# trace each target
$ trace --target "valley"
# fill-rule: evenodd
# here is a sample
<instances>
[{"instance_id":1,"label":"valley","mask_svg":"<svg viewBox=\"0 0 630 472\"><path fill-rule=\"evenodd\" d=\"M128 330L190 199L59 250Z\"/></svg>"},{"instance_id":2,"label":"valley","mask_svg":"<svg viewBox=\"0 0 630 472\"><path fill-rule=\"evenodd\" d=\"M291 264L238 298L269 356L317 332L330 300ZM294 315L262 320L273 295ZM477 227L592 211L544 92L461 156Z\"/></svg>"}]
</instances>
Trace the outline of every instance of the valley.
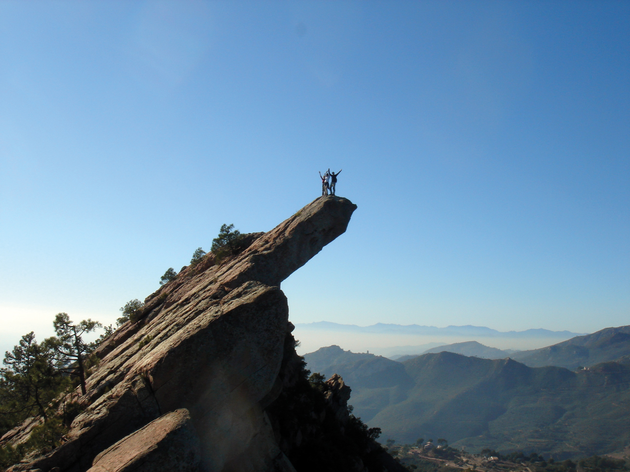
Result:
<instances>
[{"instance_id":1,"label":"valley","mask_svg":"<svg viewBox=\"0 0 630 472\"><path fill-rule=\"evenodd\" d=\"M630 441L630 433L626 426L630 418L630 375L628 327L611 328L589 335L576 337L558 344L536 350L514 353L510 357L487 359L447 351L450 346L444 346L442 352L431 352L397 361L373 354L345 351L338 346L323 348L304 356L310 370L328 376L338 372L352 388L351 404L355 413L371 426L382 428L381 441L391 439L411 445L418 438L446 438L454 448L475 452L488 448L504 453L516 451L535 452L561 460L578 458L621 451ZM479 349L478 342L468 347ZM454 346L462 352L461 346Z\"/></svg>"}]
</instances>

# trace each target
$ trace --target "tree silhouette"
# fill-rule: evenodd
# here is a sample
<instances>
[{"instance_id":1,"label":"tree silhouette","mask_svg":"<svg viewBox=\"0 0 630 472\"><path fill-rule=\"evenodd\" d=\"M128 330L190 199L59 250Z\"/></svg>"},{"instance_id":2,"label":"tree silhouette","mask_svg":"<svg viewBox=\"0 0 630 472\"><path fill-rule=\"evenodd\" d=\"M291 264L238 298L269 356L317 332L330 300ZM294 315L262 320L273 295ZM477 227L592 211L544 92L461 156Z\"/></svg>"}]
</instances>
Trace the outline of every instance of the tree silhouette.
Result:
<instances>
[{"instance_id":1,"label":"tree silhouette","mask_svg":"<svg viewBox=\"0 0 630 472\"><path fill-rule=\"evenodd\" d=\"M96 347L96 343L88 343L83 340L83 335L93 331L102 326L100 322L89 320L84 320L77 324L71 321L69 317L65 312L57 314L53 323L57 336L49 338L47 341L55 351L56 355L56 363L59 368L73 375L78 375L80 382L82 394L86 395L85 370L84 362L86 358Z\"/></svg>"},{"instance_id":2,"label":"tree silhouette","mask_svg":"<svg viewBox=\"0 0 630 472\"><path fill-rule=\"evenodd\" d=\"M160 283L160 285L164 285L171 281L175 279L177 275L177 273L173 268L169 268L164 274L161 278Z\"/></svg>"},{"instance_id":3,"label":"tree silhouette","mask_svg":"<svg viewBox=\"0 0 630 472\"><path fill-rule=\"evenodd\" d=\"M211 250L219 259L226 255L233 255L237 253L239 248L239 243L241 239L241 234L238 230L234 230L234 224L229 225L223 224L220 229L218 237L213 240Z\"/></svg>"},{"instance_id":4,"label":"tree silhouette","mask_svg":"<svg viewBox=\"0 0 630 472\"><path fill-rule=\"evenodd\" d=\"M195 250L191 259L190 264L194 266L195 265L200 262L202 258L206 255L206 252L200 247Z\"/></svg>"},{"instance_id":5,"label":"tree silhouette","mask_svg":"<svg viewBox=\"0 0 630 472\"><path fill-rule=\"evenodd\" d=\"M133 299L126 303L125 306L120 308L120 310L124 315L117 319L117 325L119 326L123 324L128 321L135 322L138 320L142 313L142 309L144 308L144 303L137 299Z\"/></svg>"},{"instance_id":6,"label":"tree silhouette","mask_svg":"<svg viewBox=\"0 0 630 472\"><path fill-rule=\"evenodd\" d=\"M45 342L41 344L36 343L34 331L22 336L19 344L15 346L11 352L7 351L3 362L6 367L1 369L0 390L0 403L4 414L8 414L14 417L14 421L18 422L35 414L41 415L47 422L52 402L64 388L66 384L61 374L55 369L53 364L54 354L49 344Z\"/></svg>"}]
</instances>

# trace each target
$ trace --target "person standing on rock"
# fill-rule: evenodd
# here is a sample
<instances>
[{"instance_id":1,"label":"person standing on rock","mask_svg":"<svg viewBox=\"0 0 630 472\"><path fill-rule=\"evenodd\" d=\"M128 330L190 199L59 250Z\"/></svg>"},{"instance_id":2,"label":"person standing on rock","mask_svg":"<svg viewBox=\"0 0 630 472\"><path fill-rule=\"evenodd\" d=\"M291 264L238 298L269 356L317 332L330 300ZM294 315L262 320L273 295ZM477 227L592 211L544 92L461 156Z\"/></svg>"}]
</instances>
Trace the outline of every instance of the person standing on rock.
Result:
<instances>
[{"instance_id":1,"label":"person standing on rock","mask_svg":"<svg viewBox=\"0 0 630 472\"><path fill-rule=\"evenodd\" d=\"M322 196L327 196L329 187L328 182L329 176L330 178L328 171L322 176L321 172L319 172L320 177L322 181Z\"/></svg>"},{"instance_id":2,"label":"person standing on rock","mask_svg":"<svg viewBox=\"0 0 630 472\"><path fill-rule=\"evenodd\" d=\"M341 172L343 170L340 170L340 171L336 173L332 172L330 174L332 181L331 179L330 189L331 195L335 195L337 179L337 177Z\"/></svg>"}]
</instances>

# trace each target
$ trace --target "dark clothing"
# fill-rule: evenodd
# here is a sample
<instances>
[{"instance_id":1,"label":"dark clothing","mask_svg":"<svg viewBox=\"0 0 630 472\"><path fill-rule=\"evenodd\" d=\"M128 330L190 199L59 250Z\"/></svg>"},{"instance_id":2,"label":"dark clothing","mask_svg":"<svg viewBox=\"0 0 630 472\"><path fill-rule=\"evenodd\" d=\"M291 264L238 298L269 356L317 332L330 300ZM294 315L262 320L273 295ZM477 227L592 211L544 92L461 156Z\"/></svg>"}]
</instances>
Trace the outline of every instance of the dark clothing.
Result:
<instances>
[{"instance_id":1,"label":"dark clothing","mask_svg":"<svg viewBox=\"0 0 630 472\"><path fill-rule=\"evenodd\" d=\"M330 189L331 195L335 195L337 179L337 176L341 173L341 169L339 172L335 174L336 173L332 172L330 173L331 179Z\"/></svg>"}]
</instances>

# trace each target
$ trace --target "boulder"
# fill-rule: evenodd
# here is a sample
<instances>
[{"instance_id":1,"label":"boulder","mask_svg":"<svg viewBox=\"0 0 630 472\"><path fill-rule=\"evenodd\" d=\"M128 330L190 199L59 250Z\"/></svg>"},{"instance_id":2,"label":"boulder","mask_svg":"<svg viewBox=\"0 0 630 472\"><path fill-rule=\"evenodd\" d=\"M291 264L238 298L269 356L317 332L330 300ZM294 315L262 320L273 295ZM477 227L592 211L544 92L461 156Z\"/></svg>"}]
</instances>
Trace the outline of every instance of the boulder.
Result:
<instances>
[{"instance_id":1,"label":"boulder","mask_svg":"<svg viewBox=\"0 0 630 472\"><path fill-rule=\"evenodd\" d=\"M191 424L189 412L185 409L179 409L164 415L123 439L96 456L92 466L87 472L194 472L199 470L201 454L199 440Z\"/></svg>"}]
</instances>

